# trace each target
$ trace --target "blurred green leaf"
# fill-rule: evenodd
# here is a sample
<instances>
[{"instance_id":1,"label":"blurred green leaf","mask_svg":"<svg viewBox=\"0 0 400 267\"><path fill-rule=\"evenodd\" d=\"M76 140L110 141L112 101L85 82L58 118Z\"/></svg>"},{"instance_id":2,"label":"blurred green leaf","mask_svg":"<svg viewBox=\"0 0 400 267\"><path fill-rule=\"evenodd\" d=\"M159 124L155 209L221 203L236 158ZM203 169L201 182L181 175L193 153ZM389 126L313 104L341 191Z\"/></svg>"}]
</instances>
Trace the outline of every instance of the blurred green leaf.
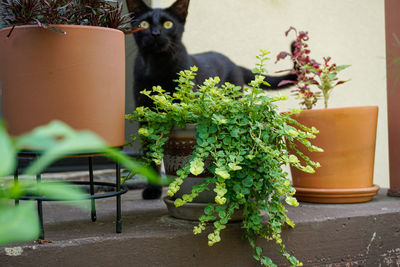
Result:
<instances>
[{"instance_id":1,"label":"blurred green leaf","mask_svg":"<svg viewBox=\"0 0 400 267\"><path fill-rule=\"evenodd\" d=\"M39 196L44 196L60 200L65 200L74 201L86 199L85 195L86 195L84 191L75 185L70 183L62 182L40 182L42 183L32 184L23 189L27 193L33 194ZM84 208L87 206L77 205ZM78 203L82 203L84 202L76 202Z\"/></svg>"},{"instance_id":2,"label":"blurred green leaf","mask_svg":"<svg viewBox=\"0 0 400 267\"><path fill-rule=\"evenodd\" d=\"M301 66L300 69L306 69L314 73L317 73L318 71L319 70L315 68L311 65L307 64L308 65Z\"/></svg>"},{"instance_id":3,"label":"blurred green leaf","mask_svg":"<svg viewBox=\"0 0 400 267\"><path fill-rule=\"evenodd\" d=\"M160 177L153 169L146 166L142 164L138 163L133 160L128 156L124 154L119 152L118 150L111 148L106 148L104 151L108 157L120 163L121 165L130 170L134 170L135 172L136 173L146 177L149 183L157 185L163 185L162 181Z\"/></svg>"},{"instance_id":4,"label":"blurred green leaf","mask_svg":"<svg viewBox=\"0 0 400 267\"><path fill-rule=\"evenodd\" d=\"M329 80L333 81L336 80L337 75L334 73L329 73L325 75L329 78ZM327 88L330 89L334 89L332 88Z\"/></svg>"},{"instance_id":5,"label":"blurred green leaf","mask_svg":"<svg viewBox=\"0 0 400 267\"><path fill-rule=\"evenodd\" d=\"M1 245L13 242L19 242L33 240L39 236L39 219L34 207L35 202L26 202L17 206L10 206L7 204L0 202L0 245Z\"/></svg>"},{"instance_id":6,"label":"blurred green leaf","mask_svg":"<svg viewBox=\"0 0 400 267\"><path fill-rule=\"evenodd\" d=\"M39 127L30 133L24 135L17 139L19 149L26 148L42 151L43 153L35 162L31 164L25 172L27 174L36 174L41 172L54 161L70 154L99 153L103 153L108 157L118 162L125 167L148 178L149 182L155 184L160 184L161 180L157 173L150 168L136 162L116 149L110 148L107 145L100 137L88 131L75 131L67 125L59 121L54 121L47 125Z\"/></svg>"},{"instance_id":7,"label":"blurred green leaf","mask_svg":"<svg viewBox=\"0 0 400 267\"><path fill-rule=\"evenodd\" d=\"M16 151L14 147L13 146L11 139L7 133L4 126L3 122L0 121L0 177L12 174L14 171L16 164Z\"/></svg>"},{"instance_id":8,"label":"blurred green leaf","mask_svg":"<svg viewBox=\"0 0 400 267\"><path fill-rule=\"evenodd\" d=\"M4 181L4 183L0 188L0 201L2 198L7 199L14 199L18 198L22 195L24 194L24 190L20 183L18 183L14 184L14 182L8 181Z\"/></svg>"},{"instance_id":9,"label":"blurred green leaf","mask_svg":"<svg viewBox=\"0 0 400 267\"><path fill-rule=\"evenodd\" d=\"M339 65L341 66L337 66L337 70L338 72L343 70L351 66L352 65Z\"/></svg>"},{"instance_id":10,"label":"blurred green leaf","mask_svg":"<svg viewBox=\"0 0 400 267\"><path fill-rule=\"evenodd\" d=\"M84 154L99 153L104 154L129 169L148 178L151 183L161 184L161 180L157 173L151 169L132 160L132 159L116 149L109 148L105 142L98 136L88 131L76 131L64 123L59 121L53 121L47 125L35 128L33 131L15 138L14 143L5 130L3 125L0 121L0 176L9 175L13 173L16 165L17 150L29 150L38 152L39 156L25 171L26 174L36 174L40 173L49 165L56 160L70 154ZM74 202L65 202L81 208L88 208L84 201L76 201L87 199L87 194L77 186L68 183L60 182L52 182L30 183L20 180L18 184L5 182L0 185L0 245L14 242L27 241L37 238L39 234L39 221L34 206L34 202L29 202L16 206L9 205L9 199L14 199L24 195L32 195L48 197L58 200L66 200Z\"/></svg>"},{"instance_id":11,"label":"blurred green leaf","mask_svg":"<svg viewBox=\"0 0 400 267\"><path fill-rule=\"evenodd\" d=\"M99 137L92 133L87 131L80 131L68 136L64 136L64 138L59 140L55 144L48 147L38 159L31 164L25 172L27 174L36 174L41 172L49 165L54 161L61 158L66 155L82 153L99 153L103 152L107 149L107 145Z\"/></svg>"},{"instance_id":12,"label":"blurred green leaf","mask_svg":"<svg viewBox=\"0 0 400 267\"><path fill-rule=\"evenodd\" d=\"M61 138L66 138L75 134L74 130L66 124L60 121L53 121L49 123L49 124L35 128L34 130L28 133L22 135L17 138L15 145L17 149L22 150L24 149L29 150L36 150L41 151L49 148L55 145L59 142Z\"/></svg>"}]
</instances>

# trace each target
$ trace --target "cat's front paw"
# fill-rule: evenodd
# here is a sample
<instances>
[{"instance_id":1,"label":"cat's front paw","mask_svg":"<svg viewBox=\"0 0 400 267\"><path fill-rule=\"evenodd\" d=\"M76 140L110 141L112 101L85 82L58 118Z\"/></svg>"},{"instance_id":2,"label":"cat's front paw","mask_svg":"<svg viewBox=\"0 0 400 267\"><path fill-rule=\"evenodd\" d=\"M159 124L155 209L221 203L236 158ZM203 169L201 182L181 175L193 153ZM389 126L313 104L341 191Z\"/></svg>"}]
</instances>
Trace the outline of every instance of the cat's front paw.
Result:
<instances>
[{"instance_id":1,"label":"cat's front paw","mask_svg":"<svg viewBox=\"0 0 400 267\"><path fill-rule=\"evenodd\" d=\"M146 188L143 190L142 194L142 198L146 200L157 199L158 199L161 197L162 193L162 188L161 186L157 186L149 184L148 184Z\"/></svg>"}]
</instances>

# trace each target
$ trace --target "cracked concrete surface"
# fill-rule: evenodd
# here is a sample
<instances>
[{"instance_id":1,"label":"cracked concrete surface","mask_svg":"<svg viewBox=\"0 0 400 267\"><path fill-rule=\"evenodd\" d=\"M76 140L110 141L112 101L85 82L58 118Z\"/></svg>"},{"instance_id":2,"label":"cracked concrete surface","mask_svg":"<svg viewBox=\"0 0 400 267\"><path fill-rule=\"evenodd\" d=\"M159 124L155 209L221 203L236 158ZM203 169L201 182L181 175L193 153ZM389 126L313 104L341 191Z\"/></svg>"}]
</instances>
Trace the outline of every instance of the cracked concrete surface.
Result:
<instances>
[{"instance_id":1,"label":"cracked concrete surface","mask_svg":"<svg viewBox=\"0 0 400 267\"><path fill-rule=\"evenodd\" d=\"M115 234L115 199L96 199L97 213L97 222L91 222L89 210L84 211L54 202L44 202L45 238L53 242L44 244L30 243L18 244L0 247L0 266L115 266L194 266L259 266L252 258L252 253L247 241L241 238L242 232L239 223L231 223L221 235L222 241L211 248L207 246L207 232L199 236L193 236L192 229L196 223L175 219L168 216L167 210L162 200L145 201L141 199L141 190L132 190L122 196L122 234ZM334 205L301 203L297 208L289 207L289 217L295 221L296 225L295 229L285 229L283 235L288 250L301 260L305 266L400 266L400 199L387 197L384 189L380 193L372 202L358 204ZM263 246L267 255L282 266L287 262L277 253L277 245L260 240L259 244ZM10 256L14 251L17 256Z\"/></svg>"}]
</instances>

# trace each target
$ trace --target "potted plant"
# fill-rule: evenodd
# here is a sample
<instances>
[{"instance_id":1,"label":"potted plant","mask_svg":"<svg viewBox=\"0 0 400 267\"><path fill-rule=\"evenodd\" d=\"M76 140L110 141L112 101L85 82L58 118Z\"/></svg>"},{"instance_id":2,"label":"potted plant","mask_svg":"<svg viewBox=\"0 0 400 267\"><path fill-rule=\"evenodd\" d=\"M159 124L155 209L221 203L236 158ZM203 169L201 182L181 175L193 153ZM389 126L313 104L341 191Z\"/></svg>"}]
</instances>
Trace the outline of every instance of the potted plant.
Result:
<instances>
[{"instance_id":1,"label":"potted plant","mask_svg":"<svg viewBox=\"0 0 400 267\"><path fill-rule=\"evenodd\" d=\"M288 218L283 200L290 205L297 206L297 200L291 196L296 192L291 185L286 172L281 169L282 165L289 164L303 171L312 172L319 164L300 154L306 164L300 165L298 157L288 151L286 143L300 142L313 151L321 150L310 143L309 139L315 137L316 129L303 126L289 116L299 111L295 110L286 114L280 114L275 103L287 97L281 96L274 97L266 96L260 86L264 81L264 64L268 51L262 51L261 55L257 57L260 61L255 70L256 76L248 88L244 89L228 83L219 85L220 81L218 77L206 79L202 85L196 86L193 81L197 71L196 67L180 72L176 92L172 94L157 86L141 92L153 100L155 108L139 107L127 118L133 121L139 121L142 126L138 131L148 158L159 164L166 154L172 155L171 151L165 151L175 144L187 147L187 151L179 155L181 149L176 149L176 154L186 158L178 168L170 168L176 173L176 177L169 186L168 199L172 200L178 209L190 204L200 193L209 190L215 193L212 200L205 207L202 215L198 218L199 224L192 229L195 234L199 234L205 230L208 222L214 221L214 231L207 236L210 247L221 240L220 233L238 210L242 210L244 236L254 249L254 258L266 266L275 266L269 258L262 255L262 250L255 242L256 237L274 240L280 247L282 253L293 266L302 264L287 252L281 238L281 230L284 225L294 226L293 222ZM195 177L206 173L206 179L191 188L190 192L179 197L174 197L188 176ZM191 133L176 134L171 138L170 133L186 127ZM291 124L299 125L300 129L295 129ZM187 139L177 140L179 136Z\"/></svg>"},{"instance_id":2,"label":"potted plant","mask_svg":"<svg viewBox=\"0 0 400 267\"><path fill-rule=\"evenodd\" d=\"M10 135L18 135L31 130L37 126L45 124L54 119L62 120L75 129L89 129L103 137L109 145L117 147L124 145L125 61L124 32L132 31L130 14L122 16L122 5L115 1L93 0L23 0L19 1L4 0L0 2L0 19L6 27L0 30L0 79L2 90L2 117L8 124Z\"/></svg>"},{"instance_id":3,"label":"potted plant","mask_svg":"<svg viewBox=\"0 0 400 267\"><path fill-rule=\"evenodd\" d=\"M313 159L319 162L322 166L312 175L300 172L292 168L293 185L296 189L296 197L301 201L325 203L350 203L370 201L380 188L373 184L374 161L377 124L378 106L367 106L340 108L328 108L328 99L333 88L345 82L338 79L338 73L350 65L337 65L331 62L331 57L324 58L322 64L310 58L310 51L307 42L309 38L307 32L302 31L298 32L292 27L286 32L286 36L293 30L296 34L296 40L293 45L293 55L282 51L277 57L277 61L290 56L296 67L294 71L298 76L298 80L294 82L285 80L281 83L294 83L297 87L294 91L297 98L302 100L301 104L305 109L301 113L293 115L296 120L307 126L314 126L321 132L315 140L315 145L324 149L324 153L313 155ZM298 144L290 144L291 149L306 156L311 156L310 152ZM311 109L322 96L324 100L325 109ZM318 89L317 93L313 91L313 87Z\"/></svg>"}]
</instances>

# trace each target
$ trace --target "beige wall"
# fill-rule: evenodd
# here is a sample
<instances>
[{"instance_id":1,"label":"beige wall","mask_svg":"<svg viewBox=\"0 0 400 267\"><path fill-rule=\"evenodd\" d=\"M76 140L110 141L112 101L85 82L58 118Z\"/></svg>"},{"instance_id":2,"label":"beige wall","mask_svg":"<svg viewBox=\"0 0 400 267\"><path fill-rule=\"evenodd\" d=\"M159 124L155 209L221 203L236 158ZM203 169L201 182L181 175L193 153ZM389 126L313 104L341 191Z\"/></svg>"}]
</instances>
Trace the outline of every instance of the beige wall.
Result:
<instances>
[{"instance_id":1,"label":"beige wall","mask_svg":"<svg viewBox=\"0 0 400 267\"><path fill-rule=\"evenodd\" d=\"M274 65L274 58L280 51L289 49L289 45L295 37L285 38L284 33L291 25L300 30L309 31L311 38L309 42L313 57L319 60L324 56L330 56L339 64L352 64L351 68L343 71L342 77L351 81L336 88L331 96L330 107L337 107L368 105L378 105L380 109L376 152L375 175L375 183L387 188L389 183L388 168L386 98L385 36L384 29L384 1L380 0L264 0L191 0L184 41L190 53L196 53L211 50L221 52L228 56L236 63L247 67L252 68L256 62L255 57L261 48L270 50L272 59L267 67L270 73L291 66L280 63ZM173 0L153 0L153 7L166 7L173 3ZM297 102L292 100L281 104L282 110L292 107L297 107ZM282 92L289 94L287 90Z\"/></svg>"}]
</instances>

